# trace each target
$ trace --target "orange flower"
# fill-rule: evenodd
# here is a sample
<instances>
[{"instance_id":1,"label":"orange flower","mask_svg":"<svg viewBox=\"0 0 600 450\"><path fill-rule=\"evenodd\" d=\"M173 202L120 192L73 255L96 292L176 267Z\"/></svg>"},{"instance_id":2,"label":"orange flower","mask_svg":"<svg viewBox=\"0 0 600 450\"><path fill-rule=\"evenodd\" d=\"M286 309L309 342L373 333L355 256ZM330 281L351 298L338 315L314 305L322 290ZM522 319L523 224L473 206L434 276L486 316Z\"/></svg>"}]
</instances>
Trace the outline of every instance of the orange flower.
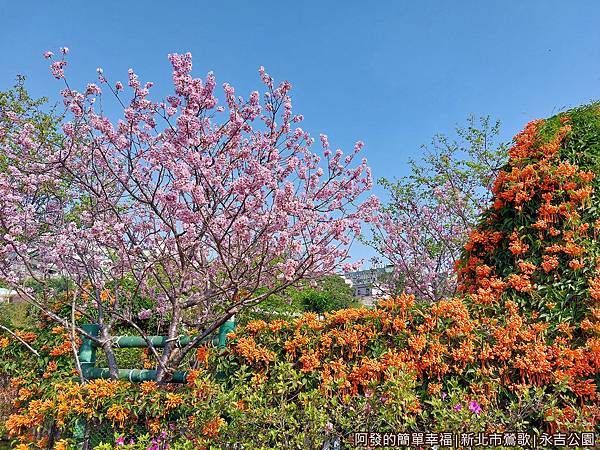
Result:
<instances>
[{"instance_id":1,"label":"orange flower","mask_svg":"<svg viewBox=\"0 0 600 450\"><path fill-rule=\"evenodd\" d=\"M31 397L32 393L33 392L29 389L24 387L19 390L18 395L19 400L24 401Z\"/></svg>"},{"instance_id":2,"label":"orange flower","mask_svg":"<svg viewBox=\"0 0 600 450\"><path fill-rule=\"evenodd\" d=\"M551 236L555 237L561 234L561 231L553 227L551 229L550 227L549 233Z\"/></svg>"},{"instance_id":3,"label":"orange flower","mask_svg":"<svg viewBox=\"0 0 600 450\"><path fill-rule=\"evenodd\" d=\"M288 325L288 324L289 323L284 320L279 319L271 321L268 325L269 329L273 332L277 332Z\"/></svg>"},{"instance_id":4,"label":"orange flower","mask_svg":"<svg viewBox=\"0 0 600 450\"><path fill-rule=\"evenodd\" d=\"M265 321L261 320L256 320L258 321L253 321L247 324L245 328L249 331L253 333L255 333L267 327L267 325Z\"/></svg>"},{"instance_id":5,"label":"orange flower","mask_svg":"<svg viewBox=\"0 0 600 450\"><path fill-rule=\"evenodd\" d=\"M408 411L412 413L418 414L419 413L422 411L419 400L417 399L416 399L412 401L408 407Z\"/></svg>"},{"instance_id":6,"label":"orange flower","mask_svg":"<svg viewBox=\"0 0 600 450\"><path fill-rule=\"evenodd\" d=\"M517 236L516 232L512 232L514 233L511 236L511 241L509 245L509 251L515 255L521 255L525 253L529 248L529 245L520 241Z\"/></svg>"},{"instance_id":7,"label":"orange flower","mask_svg":"<svg viewBox=\"0 0 600 450\"><path fill-rule=\"evenodd\" d=\"M205 367L208 367L208 359L209 353L207 348L204 344L197 349L197 358L198 362L202 363Z\"/></svg>"},{"instance_id":8,"label":"orange flower","mask_svg":"<svg viewBox=\"0 0 600 450\"><path fill-rule=\"evenodd\" d=\"M157 382L151 381L145 381L140 384L140 391L143 395L147 395L157 390L158 386ZM188 376L188 380L189 382L190 375L189 373Z\"/></svg>"},{"instance_id":9,"label":"orange flower","mask_svg":"<svg viewBox=\"0 0 600 450\"><path fill-rule=\"evenodd\" d=\"M563 322L560 322L556 327L557 330L563 333L570 333L572 329L571 328L567 323Z\"/></svg>"},{"instance_id":10,"label":"orange flower","mask_svg":"<svg viewBox=\"0 0 600 450\"><path fill-rule=\"evenodd\" d=\"M322 349L323 350L327 351L331 346L333 341L330 335L328 334L322 334L319 339L320 344Z\"/></svg>"},{"instance_id":11,"label":"orange flower","mask_svg":"<svg viewBox=\"0 0 600 450\"><path fill-rule=\"evenodd\" d=\"M299 334L296 334L292 339L284 343L284 349L293 356L295 356L297 349L301 348L307 345L309 341L307 337Z\"/></svg>"},{"instance_id":12,"label":"orange flower","mask_svg":"<svg viewBox=\"0 0 600 450\"><path fill-rule=\"evenodd\" d=\"M496 198L492 206L493 209L498 210L499 210L504 207L504 203L501 198Z\"/></svg>"},{"instance_id":13,"label":"orange flower","mask_svg":"<svg viewBox=\"0 0 600 450\"><path fill-rule=\"evenodd\" d=\"M183 399L180 395L173 393L168 393L166 394L165 409L168 411L175 408L183 403Z\"/></svg>"},{"instance_id":14,"label":"orange flower","mask_svg":"<svg viewBox=\"0 0 600 450\"><path fill-rule=\"evenodd\" d=\"M537 139L537 133L539 128L544 122L544 120L534 120L526 125L523 131L519 132L514 138L514 144L508 151L510 158L517 160L523 159L529 155L533 146Z\"/></svg>"},{"instance_id":15,"label":"orange flower","mask_svg":"<svg viewBox=\"0 0 600 450\"><path fill-rule=\"evenodd\" d=\"M593 379L588 379L586 380L578 381L574 381L569 383L571 391L579 396L595 396L597 387Z\"/></svg>"},{"instance_id":16,"label":"orange flower","mask_svg":"<svg viewBox=\"0 0 600 450\"><path fill-rule=\"evenodd\" d=\"M250 337L244 337L240 338L235 346L235 352L246 358L250 362L262 362L266 364L274 360L275 354L271 351L260 347L256 345L254 338Z\"/></svg>"},{"instance_id":17,"label":"orange flower","mask_svg":"<svg viewBox=\"0 0 600 450\"><path fill-rule=\"evenodd\" d=\"M590 226L590 224L588 223L582 223L578 228L578 232L582 234L583 235L587 235L587 232Z\"/></svg>"},{"instance_id":18,"label":"orange flower","mask_svg":"<svg viewBox=\"0 0 600 450\"><path fill-rule=\"evenodd\" d=\"M563 161L561 162L560 162L556 170L557 174L565 178L569 178L573 176L578 170L579 168L578 166L567 161Z\"/></svg>"},{"instance_id":19,"label":"orange flower","mask_svg":"<svg viewBox=\"0 0 600 450\"><path fill-rule=\"evenodd\" d=\"M541 204L539 211L539 216L549 223L553 223L556 222L556 216L559 210L558 206L553 205L548 202Z\"/></svg>"},{"instance_id":20,"label":"orange flower","mask_svg":"<svg viewBox=\"0 0 600 450\"><path fill-rule=\"evenodd\" d=\"M108 289L103 289L100 294L100 299L104 304L108 298L109 300L110 292Z\"/></svg>"},{"instance_id":21,"label":"orange flower","mask_svg":"<svg viewBox=\"0 0 600 450\"><path fill-rule=\"evenodd\" d=\"M258 372L260 373L256 373L252 378L252 383L259 385L265 383L268 379L267 375L262 372Z\"/></svg>"},{"instance_id":22,"label":"orange flower","mask_svg":"<svg viewBox=\"0 0 600 450\"><path fill-rule=\"evenodd\" d=\"M573 270L577 270L583 268L584 266L583 261L574 259L569 262L569 267L573 269Z\"/></svg>"},{"instance_id":23,"label":"orange flower","mask_svg":"<svg viewBox=\"0 0 600 450\"><path fill-rule=\"evenodd\" d=\"M24 341L28 343L30 343L37 338L37 334L30 332L25 332L20 330L16 330L18 331L15 331L15 335L22 339Z\"/></svg>"},{"instance_id":24,"label":"orange flower","mask_svg":"<svg viewBox=\"0 0 600 450\"><path fill-rule=\"evenodd\" d=\"M488 278L492 271L492 268L487 265L480 265L475 268L475 270L477 277L482 278Z\"/></svg>"},{"instance_id":25,"label":"orange flower","mask_svg":"<svg viewBox=\"0 0 600 450\"><path fill-rule=\"evenodd\" d=\"M466 340L461 342L460 347L452 349L451 353L455 361L459 361L465 363L471 362L475 359L473 344L470 340Z\"/></svg>"},{"instance_id":26,"label":"orange flower","mask_svg":"<svg viewBox=\"0 0 600 450\"><path fill-rule=\"evenodd\" d=\"M584 247L576 245L576 244L572 242L568 242L564 245L563 249L565 253L571 256L578 256L584 253L586 250Z\"/></svg>"},{"instance_id":27,"label":"orange flower","mask_svg":"<svg viewBox=\"0 0 600 450\"><path fill-rule=\"evenodd\" d=\"M521 271L527 275L530 275L534 273L537 268L536 265L530 262L523 261L519 261L519 267Z\"/></svg>"},{"instance_id":28,"label":"orange flower","mask_svg":"<svg viewBox=\"0 0 600 450\"><path fill-rule=\"evenodd\" d=\"M226 334L226 339L230 341L234 340L236 336L236 333L232 331Z\"/></svg>"},{"instance_id":29,"label":"orange flower","mask_svg":"<svg viewBox=\"0 0 600 450\"><path fill-rule=\"evenodd\" d=\"M421 352L425 347L427 343L426 336L422 334L418 334L420 335L413 335L409 337L408 341L408 345L416 352Z\"/></svg>"},{"instance_id":30,"label":"orange flower","mask_svg":"<svg viewBox=\"0 0 600 450\"><path fill-rule=\"evenodd\" d=\"M555 269L559 266L559 262L557 257L555 256L543 255L543 261L541 265L545 272L547 273Z\"/></svg>"},{"instance_id":31,"label":"orange flower","mask_svg":"<svg viewBox=\"0 0 600 450\"><path fill-rule=\"evenodd\" d=\"M202 434L207 437L212 438L218 435L221 427L225 424L225 420L219 416L207 423L202 430Z\"/></svg>"},{"instance_id":32,"label":"orange flower","mask_svg":"<svg viewBox=\"0 0 600 450\"><path fill-rule=\"evenodd\" d=\"M235 402L235 407L241 411L245 411L246 407L244 400L239 400Z\"/></svg>"},{"instance_id":33,"label":"orange flower","mask_svg":"<svg viewBox=\"0 0 600 450\"><path fill-rule=\"evenodd\" d=\"M596 277L598 278L588 279L590 296L594 299L596 300L600 300L600 277Z\"/></svg>"},{"instance_id":34,"label":"orange flower","mask_svg":"<svg viewBox=\"0 0 600 450\"><path fill-rule=\"evenodd\" d=\"M68 443L68 441L62 439L58 441L57 441L54 446L54 450L66 450L69 448Z\"/></svg>"},{"instance_id":35,"label":"orange flower","mask_svg":"<svg viewBox=\"0 0 600 450\"><path fill-rule=\"evenodd\" d=\"M402 293L400 296L392 297L385 299L379 300L378 304L380 308L384 309L393 310L397 308L401 311L406 311L414 306L415 296L411 294Z\"/></svg>"},{"instance_id":36,"label":"orange flower","mask_svg":"<svg viewBox=\"0 0 600 450\"><path fill-rule=\"evenodd\" d=\"M59 346L52 349L49 353L52 356L59 356L67 354L71 352L72 350L71 343L70 341L66 341L59 345Z\"/></svg>"},{"instance_id":37,"label":"orange flower","mask_svg":"<svg viewBox=\"0 0 600 450\"><path fill-rule=\"evenodd\" d=\"M590 186L586 186L579 189L571 191L569 195L572 201L581 203L586 199L590 197L593 192L593 188Z\"/></svg>"},{"instance_id":38,"label":"orange flower","mask_svg":"<svg viewBox=\"0 0 600 450\"><path fill-rule=\"evenodd\" d=\"M150 430L153 434L158 434L161 429L161 425L159 420L156 418L154 418L147 421L147 425Z\"/></svg>"},{"instance_id":39,"label":"orange flower","mask_svg":"<svg viewBox=\"0 0 600 450\"><path fill-rule=\"evenodd\" d=\"M508 278L508 283L516 290L520 292L530 292L534 289L534 285L531 282L527 276L523 276L515 274L511 274Z\"/></svg>"},{"instance_id":40,"label":"orange flower","mask_svg":"<svg viewBox=\"0 0 600 450\"><path fill-rule=\"evenodd\" d=\"M570 421L573 421L575 418L575 411L572 407L568 406L562 410L562 416L566 419Z\"/></svg>"},{"instance_id":41,"label":"orange flower","mask_svg":"<svg viewBox=\"0 0 600 450\"><path fill-rule=\"evenodd\" d=\"M152 369L156 366L155 365L151 360L145 360L143 363L143 368L146 369Z\"/></svg>"},{"instance_id":42,"label":"orange flower","mask_svg":"<svg viewBox=\"0 0 600 450\"><path fill-rule=\"evenodd\" d=\"M122 429L127 420L131 420L131 416L132 412L130 411L122 405L118 404L114 404L109 407L105 416L113 422L113 427L116 423Z\"/></svg>"},{"instance_id":43,"label":"orange flower","mask_svg":"<svg viewBox=\"0 0 600 450\"><path fill-rule=\"evenodd\" d=\"M121 382L113 380L97 379L96 380L92 380L86 385L87 391L87 396L93 401L99 399L110 398L114 396L117 390L121 386Z\"/></svg>"},{"instance_id":44,"label":"orange flower","mask_svg":"<svg viewBox=\"0 0 600 450\"><path fill-rule=\"evenodd\" d=\"M317 352L311 352L302 356L299 360L302 365L301 372L305 373L314 371L320 364L319 353Z\"/></svg>"},{"instance_id":45,"label":"orange flower","mask_svg":"<svg viewBox=\"0 0 600 450\"><path fill-rule=\"evenodd\" d=\"M0 348L5 348L10 344L10 340L9 339L5 337L1 337L0 340Z\"/></svg>"},{"instance_id":46,"label":"orange flower","mask_svg":"<svg viewBox=\"0 0 600 450\"><path fill-rule=\"evenodd\" d=\"M11 414L5 422L5 425L8 432L9 436L15 436L22 435L32 425L30 419L27 415L21 414Z\"/></svg>"},{"instance_id":47,"label":"orange flower","mask_svg":"<svg viewBox=\"0 0 600 450\"><path fill-rule=\"evenodd\" d=\"M428 393L434 395L438 394L440 393L442 388L442 384L440 383L430 383L428 387Z\"/></svg>"}]
</instances>

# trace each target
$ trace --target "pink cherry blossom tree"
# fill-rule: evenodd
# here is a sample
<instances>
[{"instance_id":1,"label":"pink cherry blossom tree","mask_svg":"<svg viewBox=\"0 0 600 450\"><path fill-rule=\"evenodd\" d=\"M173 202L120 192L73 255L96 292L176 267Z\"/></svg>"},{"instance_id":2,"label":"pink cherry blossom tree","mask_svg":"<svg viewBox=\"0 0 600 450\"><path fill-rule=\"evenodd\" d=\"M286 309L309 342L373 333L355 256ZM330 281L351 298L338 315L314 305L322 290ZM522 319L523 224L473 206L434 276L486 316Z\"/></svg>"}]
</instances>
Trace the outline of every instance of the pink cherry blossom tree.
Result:
<instances>
[{"instance_id":1,"label":"pink cherry blossom tree","mask_svg":"<svg viewBox=\"0 0 600 450\"><path fill-rule=\"evenodd\" d=\"M151 346L158 368L158 382L166 381L193 348L240 310L256 304L291 285L344 267L350 269L348 247L379 206L376 197L362 198L372 185L370 170L365 159L355 165L355 159L364 144L358 142L350 154L331 149L326 136L321 135L322 156L312 152L313 138L296 125L304 119L292 112L289 82L275 83L262 67L259 72L265 90L241 98L229 84L223 84L224 105L220 105L212 72L203 79L192 77L192 54L170 54L174 92L162 101L151 100L152 82L142 84L130 69L126 89L121 82L111 83L99 68L98 81L77 92L65 78L67 48L58 59L48 51L53 76L64 82L63 97L66 113L59 139L40 139L39 132L26 124L11 128L11 146L2 146L10 165L0 176L0 272L2 280L65 327L71 320L49 309L50 289L34 292L24 283L31 279L44 288L59 275L69 281L74 310L100 325L100 336L94 339L105 351L112 377L116 377L118 368L110 345L115 327L126 324L146 336L139 318L160 317L166 324L167 345L161 354ZM122 117L115 121L102 111L108 96L122 107ZM196 338L182 348L174 344L180 334L192 334ZM139 298L152 306L139 310ZM10 117L18 125L19 117Z\"/></svg>"},{"instance_id":2,"label":"pink cherry blossom tree","mask_svg":"<svg viewBox=\"0 0 600 450\"><path fill-rule=\"evenodd\" d=\"M390 193L390 200L382 208L374 227L373 238L370 243L386 261L394 265L394 273L385 279L374 281L381 283L384 290L393 291L404 290L415 295L421 301L434 302L454 294L456 286L455 265L467 241L470 231L478 222L480 213L485 209L491 196L490 188L497 172L507 160L507 145L499 140L500 122L490 122L489 117L482 117L478 121L470 117L466 127L456 128L457 139L451 139L443 135L436 135L429 146L424 146L424 156L420 161L410 160L411 174L394 182L382 178L379 183Z\"/></svg>"}]
</instances>

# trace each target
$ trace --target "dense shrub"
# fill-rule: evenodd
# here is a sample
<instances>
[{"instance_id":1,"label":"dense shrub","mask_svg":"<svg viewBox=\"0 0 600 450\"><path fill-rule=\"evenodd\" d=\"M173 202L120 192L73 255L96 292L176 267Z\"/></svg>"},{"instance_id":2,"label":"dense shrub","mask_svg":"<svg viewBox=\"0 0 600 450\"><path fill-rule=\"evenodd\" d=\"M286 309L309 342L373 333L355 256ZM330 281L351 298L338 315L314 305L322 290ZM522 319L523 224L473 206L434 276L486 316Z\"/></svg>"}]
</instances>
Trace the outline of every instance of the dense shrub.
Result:
<instances>
[{"instance_id":1,"label":"dense shrub","mask_svg":"<svg viewBox=\"0 0 600 450\"><path fill-rule=\"evenodd\" d=\"M189 374L187 387L159 386L150 382L135 385L114 381L94 381L84 385L68 379L68 368L45 381L35 379L32 371L14 381L21 389L19 411L8 419L7 427L21 442L33 442L38 426L49 422L63 430L72 429L77 419L111 423L118 434L101 449L122 443L124 448L158 448L169 435L174 448L224 448L237 442L241 448L319 448L328 439L338 438L347 443L353 431L523 431L595 431L600 419L600 250L595 232L600 227L599 196L600 116L598 105L592 105L531 123L515 139L508 162L494 184L494 201L473 233L458 267L460 295L431 305L416 303L413 296L405 294L380 301L376 308L345 309L326 314L322 321L313 313L289 320L253 321L229 336L231 344L222 352L202 346L196 355L201 368ZM1 341L5 349L16 349L18 342ZM60 446L74 442L65 432ZM146 435L142 436L135 430L140 424Z\"/></svg>"}]
</instances>

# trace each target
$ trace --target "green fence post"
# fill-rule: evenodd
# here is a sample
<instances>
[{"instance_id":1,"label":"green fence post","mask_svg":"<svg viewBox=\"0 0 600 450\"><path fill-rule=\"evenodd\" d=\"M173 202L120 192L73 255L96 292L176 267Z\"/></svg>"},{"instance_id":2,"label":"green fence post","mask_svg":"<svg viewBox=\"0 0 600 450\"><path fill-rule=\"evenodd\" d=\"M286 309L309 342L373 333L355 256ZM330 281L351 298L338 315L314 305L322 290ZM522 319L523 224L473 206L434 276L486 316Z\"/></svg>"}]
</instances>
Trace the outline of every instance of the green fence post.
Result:
<instances>
[{"instance_id":1,"label":"green fence post","mask_svg":"<svg viewBox=\"0 0 600 450\"><path fill-rule=\"evenodd\" d=\"M226 335L230 332L234 330L236 325L235 322L235 316L233 316L227 321L219 328L218 341L218 347L222 348L226 346L227 342L227 338Z\"/></svg>"},{"instance_id":2,"label":"green fence post","mask_svg":"<svg viewBox=\"0 0 600 450\"><path fill-rule=\"evenodd\" d=\"M83 377L87 379L89 370L95 366L96 362L96 348L88 337L82 335L82 343L79 350L79 360ZM86 324L81 326L84 331L93 336L97 337L99 333L99 324Z\"/></svg>"},{"instance_id":3,"label":"green fence post","mask_svg":"<svg viewBox=\"0 0 600 450\"><path fill-rule=\"evenodd\" d=\"M85 434L86 424L83 419L79 419L75 422L75 426L73 432L73 438L75 439L77 448L80 449L84 449L85 443Z\"/></svg>"},{"instance_id":4,"label":"green fence post","mask_svg":"<svg viewBox=\"0 0 600 450\"><path fill-rule=\"evenodd\" d=\"M93 344L92 340L85 336L82 336L82 342L78 354L79 361L82 373L84 379L88 379L89 373L96 363L96 348ZM75 427L73 431L73 437L75 440L79 449L83 449L85 445L85 438L86 424L83 419L78 419L75 424ZM95 337L99 334L99 324L86 324L81 326L82 329L89 334Z\"/></svg>"}]
</instances>

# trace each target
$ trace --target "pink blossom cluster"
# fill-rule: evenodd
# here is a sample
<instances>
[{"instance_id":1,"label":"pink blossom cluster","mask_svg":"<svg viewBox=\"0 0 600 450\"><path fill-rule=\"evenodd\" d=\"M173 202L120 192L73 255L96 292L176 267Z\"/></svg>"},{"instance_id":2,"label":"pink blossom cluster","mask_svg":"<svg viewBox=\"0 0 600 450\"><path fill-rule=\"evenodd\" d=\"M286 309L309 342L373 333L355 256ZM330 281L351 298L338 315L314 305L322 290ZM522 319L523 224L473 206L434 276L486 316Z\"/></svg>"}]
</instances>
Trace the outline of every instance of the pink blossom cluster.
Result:
<instances>
[{"instance_id":1,"label":"pink blossom cluster","mask_svg":"<svg viewBox=\"0 0 600 450\"><path fill-rule=\"evenodd\" d=\"M79 93L66 83L62 95L66 111L60 135L51 140L25 125L10 137L15 144L2 149L11 163L7 172L0 172L0 253L2 277L14 283L32 275L41 276L35 268L51 268L69 278L95 298L104 285L118 286L125 280L134 280L137 293L153 300L156 310L172 319L174 335L182 324L183 310L194 310L193 326L204 327L299 280L333 272L347 262L349 244L361 233L361 224L370 221L379 205L376 197L363 198L373 185L367 161L354 162L363 145L359 142L350 154L331 150L327 138L321 136L321 155L312 152L313 138L298 125L303 117L292 113L291 86L288 82L275 83L262 67L259 71L265 90L242 98L228 83L223 84L224 105L220 105L212 72L203 79L192 77L192 55L170 54L174 92L159 102L150 98L152 83L141 83L135 71L129 70L127 88L120 82L110 84L103 70L98 70L100 85L91 83ZM123 104L122 116L115 121L96 108L96 100L105 95L103 90L113 92ZM123 290L106 312L122 317L134 298ZM54 62L51 51L44 55L53 61L50 69L56 78L64 79L67 49L61 49L62 59ZM140 316L149 318L150 312L143 310ZM263 295L253 295L261 287Z\"/></svg>"},{"instance_id":2,"label":"pink blossom cluster","mask_svg":"<svg viewBox=\"0 0 600 450\"><path fill-rule=\"evenodd\" d=\"M391 207L379 213L375 226L376 248L394 265L395 275L392 281L401 280L403 289L408 293L415 294L419 299L434 302L453 294L456 286L455 265L460 255L471 224L464 221L461 213L460 196L452 193L449 185L443 189L436 189L431 196L436 201L428 202L417 195L406 195L392 200Z\"/></svg>"}]
</instances>

